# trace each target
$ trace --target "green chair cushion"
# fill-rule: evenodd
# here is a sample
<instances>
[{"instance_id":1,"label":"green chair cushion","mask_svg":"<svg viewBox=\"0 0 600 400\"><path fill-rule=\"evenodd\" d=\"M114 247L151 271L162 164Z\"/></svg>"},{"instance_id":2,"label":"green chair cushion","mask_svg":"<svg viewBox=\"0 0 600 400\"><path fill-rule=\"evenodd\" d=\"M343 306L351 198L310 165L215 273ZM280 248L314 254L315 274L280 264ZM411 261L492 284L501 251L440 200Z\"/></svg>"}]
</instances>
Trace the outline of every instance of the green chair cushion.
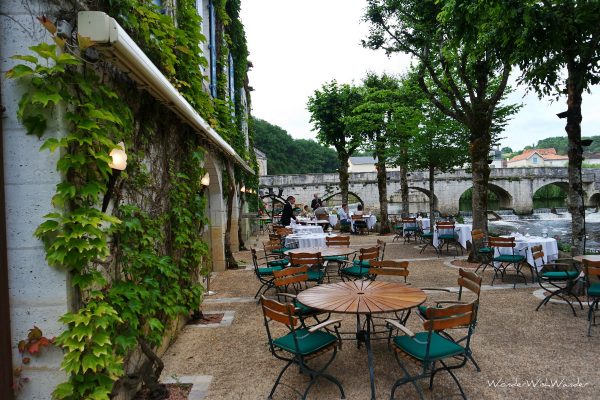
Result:
<instances>
[{"instance_id":1,"label":"green chair cushion","mask_svg":"<svg viewBox=\"0 0 600 400\"><path fill-rule=\"evenodd\" d=\"M281 267L286 266L289 262L289 260L285 259L279 259L281 260L276 260L268 261L267 264L270 267L274 267L278 266Z\"/></svg>"},{"instance_id":2,"label":"green chair cushion","mask_svg":"<svg viewBox=\"0 0 600 400\"><path fill-rule=\"evenodd\" d=\"M427 238L433 238L434 236L434 234L430 232L424 232L422 235L422 237Z\"/></svg>"},{"instance_id":3,"label":"green chair cushion","mask_svg":"<svg viewBox=\"0 0 600 400\"><path fill-rule=\"evenodd\" d=\"M300 302L296 300L293 303L297 310L296 311L297 314L302 315L311 314L316 312L316 310L315 309L305 305Z\"/></svg>"},{"instance_id":4,"label":"green chair cushion","mask_svg":"<svg viewBox=\"0 0 600 400\"><path fill-rule=\"evenodd\" d=\"M600 297L600 283L592 283L588 289L588 296L599 297Z\"/></svg>"},{"instance_id":5,"label":"green chair cushion","mask_svg":"<svg viewBox=\"0 0 600 400\"><path fill-rule=\"evenodd\" d=\"M347 256L324 256L323 259L329 261L343 261L347 260Z\"/></svg>"},{"instance_id":6,"label":"green chair cushion","mask_svg":"<svg viewBox=\"0 0 600 400\"><path fill-rule=\"evenodd\" d=\"M274 267L270 267L262 268L258 268L258 272L260 276L272 275L273 273L273 271L278 271L282 269L282 267L278 266Z\"/></svg>"},{"instance_id":7,"label":"green chair cushion","mask_svg":"<svg viewBox=\"0 0 600 400\"><path fill-rule=\"evenodd\" d=\"M394 343L400 348L407 353L419 360L424 360L426 356L427 346L428 332L421 332L416 334L414 338L407 336L398 336L394 338ZM429 359L437 359L455 356L464 353L465 349L461 346L454 342L441 336L435 332L431 334L431 342L429 352Z\"/></svg>"},{"instance_id":8,"label":"green chair cushion","mask_svg":"<svg viewBox=\"0 0 600 400\"><path fill-rule=\"evenodd\" d=\"M285 252L286 251L290 250L291 249L284 247L282 247L279 249L272 250L273 253L281 254Z\"/></svg>"},{"instance_id":9,"label":"green chair cushion","mask_svg":"<svg viewBox=\"0 0 600 400\"><path fill-rule=\"evenodd\" d=\"M425 316L427 308L429 307L424 305L419 305L421 306L418 306L418 312L423 316Z\"/></svg>"},{"instance_id":10,"label":"green chair cushion","mask_svg":"<svg viewBox=\"0 0 600 400\"><path fill-rule=\"evenodd\" d=\"M489 247L483 247L477 250L479 251L477 252L482 253L492 253L494 251L493 248Z\"/></svg>"},{"instance_id":11,"label":"green chair cushion","mask_svg":"<svg viewBox=\"0 0 600 400\"><path fill-rule=\"evenodd\" d=\"M341 273L343 274L352 276L357 277L363 277L368 275L369 273L369 268L367 267L361 267L358 265L354 265L354 266L346 268L341 269Z\"/></svg>"},{"instance_id":12,"label":"green chair cushion","mask_svg":"<svg viewBox=\"0 0 600 400\"><path fill-rule=\"evenodd\" d=\"M320 270L316 271L309 271L307 272L308 278L308 280L314 282L320 282L322 281L324 276L324 272Z\"/></svg>"},{"instance_id":13,"label":"green chair cushion","mask_svg":"<svg viewBox=\"0 0 600 400\"><path fill-rule=\"evenodd\" d=\"M569 280L574 279L579 275L579 271L554 271L544 272L540 275L544 278L552 280Z\"/></svg>"},{"instance_id":14,"label":"green chair cushion","mask_svg":"<svg viewBox=\"0 0 600 400\"><path fill-rule=\"evenodd\" d=\"M357 266L355 267L361 266L369 268L370 266L370 261L368 260L354 260L353 262L353 266Z\"/></svg>"},{"instance_id":15,"label":"green chair cushion","mask_svg":"<svg viewBox=\"0 0 600 400\"><path fill-rule=\"evenodd\" d=\"M401 225L397 226L392 227L396 230L402 230L403 228L403 226Z\"/></svg>"},{"instance_id":16,"label":"green chair cushion","mask_svg":"<svg viewBox=\"0 0 600 400\"><path fill-rule=\"evenodd\" d=\"M501 255L499 256L494 258L493 261L500 262L516 263L525 260L525 257L521 255Z\"/></svg>"},{"instance_id":17,"label":"green chair cushion","mask_svg":"<svg viewBox=\"0 0 600 400\"><path fill-rule=\"evenodd\" d=\"M443 240L452 240L457 238L457 236L453 234L441 234L443 235L438 235L438 239Z\"/></svg>"},{"instance_id":18,"label":"green chair cushion","mask_svg":"<svg viewBox=\"0 0 600 400\"><path fill-rule=\"evenodd\" d=\"M417 231L417 227L407 227L402 229L405 231Z\"/></svg>"},{"instance_id":19,"label":"green chair cushion","mask_svg":"<svg viewBox=\"0 0 600 400\"><path fill-rule=\"evenodd\" d=\"M313 333L309 333L307 329L299 329L295 331L298 343L298 348L296 348L294 340L294 334L290 333L282 337L273 340L273 345L291 353L306 355L311 354L332 344L337 340L336 336L326 332L321 331L317 331Z\"/></svg>"}]
</instances>

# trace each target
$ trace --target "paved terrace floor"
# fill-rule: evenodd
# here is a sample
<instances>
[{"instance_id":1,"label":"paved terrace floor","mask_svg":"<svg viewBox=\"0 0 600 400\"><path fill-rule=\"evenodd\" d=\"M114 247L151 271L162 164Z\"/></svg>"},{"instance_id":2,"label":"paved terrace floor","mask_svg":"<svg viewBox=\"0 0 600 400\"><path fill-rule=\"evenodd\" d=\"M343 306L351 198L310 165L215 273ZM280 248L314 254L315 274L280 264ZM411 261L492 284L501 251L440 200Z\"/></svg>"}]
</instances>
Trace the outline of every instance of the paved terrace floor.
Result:
<instances>
[{"instance_id":1,"label":"paved terrace floor","mask_svg":"<svg viewBox=\"0 0 600 400\"><path fill-rule=\"evenodd\" d=\"M586 337L587 307L574 318L567 304L551 304L535 312L539 299L532 294L540 286L520 284L514 290L511 284L488 286L482 291L478 323L471 346L482 371L478 373L471 363L456 372L469 399L493 399L516 398L539 399L598 399L600 377L597 366L600 358L600 327L593 327L592 337ZM204 398L212 400L223 399L265 399L284 363L270 355L260 306L252 298L259 286L252 270L238 269L215 274L211 284L216 294L206 298L202 306L203 311L234 311L231 325L209 329L186 326L164 356L163 380L173 376L196 375L213 376ZM378 238L387 241L385 259L411 259L409 282L416 287L456 287L458 270L447 265L454 257L437 258L431 249L420 255L414 244L392 243L393 236L351 236L351 246L357 248L375 244ZM341 381L348 399L369 399L370 393L366 351L364 345L358 350L354 341L344 341L344 345L328 371ZM402 375L385 341L375 341L373 345L377 398L388 399L394 381ZM446 372L436 375L433 392L427 389L426 380L422 385L426 396L433 399L460 398L458 389ZM337 388L326 380L319 380L308 395L310 399L339 399ZM304 389L307 378L297 372L297 368L290 368L283 377L282 383L300 389ZM405 385L395 392L398 399L418 399L413 385ZM288 387L280 385L274 399L294 399L296 395ZM413 312L407 324L415 332L422 330L422 324ZM342 330L352 330L355 326L355 317L334 315L344 319ZM454 294L428 293L428 301L445 298L456 299ZM243 264L250 265L250 252L240 252L235 255ZM265 236L250 239L247 245L260 248ZM483 285L489 285L493 273L485 271ZM547 387L558 381L561 387ZM501 384L495 387L492 381Z\"/></svg>"}]
</instances>

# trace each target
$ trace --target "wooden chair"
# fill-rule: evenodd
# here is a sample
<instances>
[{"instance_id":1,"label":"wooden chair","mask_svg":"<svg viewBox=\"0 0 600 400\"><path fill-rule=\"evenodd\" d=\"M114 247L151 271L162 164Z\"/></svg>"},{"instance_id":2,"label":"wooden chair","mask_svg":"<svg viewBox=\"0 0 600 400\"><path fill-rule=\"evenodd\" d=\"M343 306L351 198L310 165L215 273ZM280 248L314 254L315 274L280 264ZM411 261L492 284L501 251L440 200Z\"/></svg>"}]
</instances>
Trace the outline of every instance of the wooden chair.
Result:
<instances>
[{"instance_id":1,"label":"wooden chair","mask_svg":"<svg viewBox=\"0 0 600 400\"><path fill-rule=\"evenodd\" d=\"M501 275L501 279L504 280L506 269L511 266L515 269L517 277L522 277L526 285L527 284L527 280L525 276L521 271L521 267L526 258L524 255L519 254L515 254L515 238L513 237L506 238L500 237L489 237L489 246L494 249L494 256L492 260L495 264L492 264L494 271L494 275L491 284L492 286L499 272ZM502 249L509 249L509 254L502 253ZM516 288L516 278L513 287ZM522 250L526 251L526 247Z\"/></svg>"},{"instance_id":2,"label":"wooden chair","mask_svg":"<svg viewBox=\"0 0 600 400\"><path fill-rule=\"evenodd\" d=\"M543 264L543 260L544 254L542 250L542 246L538 245L531 248L534 264L531 269L533 279L534 273L540 286L545 292L549 293L536 307L537 312L542 305L546 305L555 296L567 302L571 308L574 316L577 316L570 297L575 297L583 311L583 306L579 298L573 293L573 289L580 274L576 269L571 269L569 264L556 262ZM540 265L538 266L538 260Z\"/></svg>"},{"instance_id":3,"label":"wooden chair","mask_svg":"<svg viewBox=\"0 0 600 400\"><path fill-rule=\"evenodd\" d=\"M416 243L417 235L419 229L416 218L403 218L401 222L403 227L402 234L404 239L404 243L410 243L410 238L414 238Z\"/></svg>"},{"instance_id":4,"label":"wooden chair","mask_svg":"<svg viewBox=\"0 0 600 400\"><path fill-rule=\"evenodd\" d=\"M420 254L428 247L432 247L435 251L438 256L440 255L438 248L434 245L434 232L429 229L427 230L423 230L422 221L418 220L417 222L419 226L420 230L420 240L425 244L421 247Z\"/></svg>"},{"instance_id":5,"label":"wooden chair","mask_svg":"<svg viewBox=\"0 0 600 400\"><path fill-rule=\"evenodd\" d=\"M350 246L350 236L345 236L339 235L337 236L326 236L326 243L327 247L342 247L346 248ZM327 267L329 267L329 263L335 262L337 266L338 271L340 262L344 262L348 260L348 255L341 255L339 256L324 256L323 258L326 263L327 261ZM326 268L328 280L330 280L329 268Z\"/></svg>"},{"instance_id":6,"label":"wooden chair","mask_svg":"<svg viewBox=\"0 0 600 400\"><path fill-rule=\"evenodd\" d=\"M483 274L488 266L494 266L491 264L493 256L494 248L490 247L485 234L482 230L478 229L474 229L471 234L472 236L472 245L478 261L479 259L480 263L475 272L476 274L483 265L482 274Z\"/></svg>"},{"instance_id":7,"label":"wooden chair","mask_svg":"<svg viewBox=\"0 0 600 400\"><path fill-rule=\"evenodd\" d=\"M600 281L597 280L600 278L600 261L595 261L583 260L584 268L584 273L586 278L586 282L588 298L588 304L589 308L588 315L588 327L587 336L591 336L591 328L593 323L595 326L595 311L597 310L600 299ZM591 278L595 278L593 283Z\"/></svg>"},{"instance_id":8,"label":"wooden chair","mask_svg":"<svg viewBox=\"0 0 600 400\"><path fill-rule=\"evenodd\" d=\"M459 276L457 283L459 288L457 300L446 300L436 301L434 306L430 306L422 305L418 307L418 316L423 320L427 319L427 310L431 308L439 308L447 305L458 304L465 304L473 302L479 303L482 281L482 277L473 272L462 269L459 269ZM443 336L458 343L462 342L467 338L463 337L457 339L446 330L438 332ZM474 359L469 348L467 356L474 365L479 373L481 370L477 363ZM447 289L439 288L422 288L422 290L434 291L451 292ZM468 291L471 297L468 302L462 300L463 293L465 289ZM461 327L465 328L466 326Z\"/></svg>"},{"instance_id":9,"label":"wooden chair","mask_svg":"<svg viewBox=\"0 0 600 400\"><path fill-rule=\"evenodd\" d=\"M306 266L308 270L307 274L308 276L308 281L315 282L320 285L326 275L325 270L326 266L320 252L313 253L309 252L304 252L302 253L290 253L290 265L293 267L299 267Z\"/></svg>"},{"instance_id":10,"label":"wooden chair","mask_svg":"<svg viewBox=\"0 0 600 400\"><path fill-rule=\"evenodd\" d=\"M454 246L457 256L458 254L458 248L463 254L463 249L461 245L458 241L458 237L455 230L455 226L454 222L441 221L436 223L436 227L438 242L438 250L440 255L445 244L447 252L449 250L449 246Z\"/></svg>"},{"instance_id":11,"label":"wooden chair","mask_svg":"<svg viewBox=\"0 0 600 400\"><path fill-rule=\"evenodd\" d=\"M274 258L285 259L285 251L290 249L283 247L280 241L276 240L271 240L267 242L263 242L263 247L265 256Z\"/></svg>"},{"instance_id":12,"label":"wooden chair","mask_svg":"<svg viewBox=\"0 0 600 400\"><path fill-rule=\"evenodd\" d=\"M369 276L370 262L379 260L380 249L379 245L372 247L359 249L359 254L354 260L340 263L341 268L339 272L343 281L345 278L354 280L366 278Z\"/></svg>"},{"instance_id":13,"label":"wooden chair","mask_svg":"<svg viewBox=\"0 0 600 400\"><path fill-rule=\"evenodd\" d=\"M273 272L281 270L285 266L279 258L269 261L269 257L258 257L256 249L252 248L251 252L255 275L261 284L261 285L253 298L257 298L260 294L264 294L268 290L274 287L274 282L273 284L274 277Z\"/></svg>"},{"instance_id":14,"label":"wooden chair","mask_svg":"<svg viewBox=\"0 0 600 400\"><path fill-rule=\"evenodd\" d=\"M385 250L386 246L386 242L382 240L377 239L377 244L380 248L380 253L379 260L384 260Z\"/></svg>"},{"instance_id":15,"label":"wooden chair","mask_svg":"<svg viewBox=\"0 0 600 400\"><path fill-rule=\"evenodd\" d=\"M353 222L354 230L355 233L366 233L368 236L369 232L368 227L363 215L352 215L351 218Z\"/></svg>"},{"instance_id":16,"label":"wooden chair","mask_svg":"<svg viewBox=\"0 0 600 400\"><path fill-rule=\"evenodd\" d=\"M404 278L404 283L407 283L407 278L409 274L408 266L410 262L406 261L386 260L380 260L370 262L369 275L373 281L379 276L396 276Z\"/></svg>"},{"instance_id":17,"label":"wooden chair","mask_svg":"<svg viewBox=\"0 0 600 400\"><path fill-rule=\"evenodd\" d=\"M398 387L406 383L412 383L418 392L420 398L424 399L424 395L420 386L417 381L423 379L429 379L429 389L433 390L433 381L436 374L441 371L447 371L458 386L462 397L466 400L466 396L453 370L463 367L468 362L471 351L471 338L476 323L478 302L474 302L466 304L457 304L443 308L431 307L427 309L426 318L423 323L425 331L415 334L398 321L390 319L386 320L390 329L390 341L396 361L404 373L404 377L397 380L392 387L390 399L394 399L395 392ZM461 344L438 333L446 330L467 326L467 335ZM418 364L420 368L415 375L411 375L403 360ZM401 331L404 335L392 337L392 333L396 330ZM453 361L459 360L459 364L447 364L447 360ZM445 398L449 396L448 392L444 394ZM441 367L436 368L440 363Z\"/></svg>"},{"instance_id":18,"label":"wooden chair","mask_svg":"<svg viewBox=\"0 0 600 400\"><path fill-rule=\"evenodd\" d=\"M324 372L333 361L341 344L341 338L338 331L341 320L329 320L318 325L308 328L303 327L298 329L299 318L296 314L296 310L294 304L285 304L272 300L267 299L262 295L261 302L270 351L275 358L285 361L285 365L277 377L269 395L267 399L272 399L278 385L285 371L293 364L298 366L303 377L309 377L310 379L301 398L305 399L318 378L322 377L334 383L340 389L341 399L346 397L341 383L334 377ZM318 357L331 351L330 359L316 369L308 366L307 361L313 358ZM287 328L287 334L279 337L274 337L270 324L281 324ZM321 330L332 325L334 330L335 334Z\"/></svg>"}]
</instances>

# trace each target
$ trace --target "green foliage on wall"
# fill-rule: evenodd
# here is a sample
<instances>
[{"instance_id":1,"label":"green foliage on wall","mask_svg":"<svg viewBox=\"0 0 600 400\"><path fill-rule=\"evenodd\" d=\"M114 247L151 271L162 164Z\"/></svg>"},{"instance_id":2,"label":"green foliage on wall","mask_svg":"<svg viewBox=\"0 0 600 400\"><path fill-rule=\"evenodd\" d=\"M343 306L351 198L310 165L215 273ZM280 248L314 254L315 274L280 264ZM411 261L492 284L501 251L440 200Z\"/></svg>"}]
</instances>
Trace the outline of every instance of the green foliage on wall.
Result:
<instances>
[{"instance_id":1,"label":"green foliage on wall","mask_svg":"<svg viewBox=\"0 0 600 400\"><path fill-rule=\"evenodd\" d=\"M109 153L122 138L127 142L130 165L124 178L132 188L142 189L151 179L142 162L144 155L141 148L130 147L132 141L148 145L148 137L161 115L152 115L140 123L134 140L132 111L114 90L100 82L93 69L86 69L76 56L60 52L56 45L41 44L32 48L37 56L15 56L26 63L15 66L7 75L11 78L26 81L33 87L22 97L18 116L30 134L43 136L55 112L65 116L67 134L63 138L46 138L41 150L60 151L61 156L56 168L66 177L58 186L53 201L57 211L48 215L36 233L45 243L48 263L72 272L72 283L82 292L79 310L65 314L60 320L68 327L55 341L66 351L62 366L69 377L68 381L58 386L53 394L56 399L109 398L114 382L123 375L123 364L134 347L143 342L154 347L160 344L171 320L198 308L201 298L201 287L198 283L208 252L206 244L197 239L206 220L204 215L205 203L201 186L203 154L197 135L190 131L183 155L168 167L170 187L167 213L151 214L134 204L120 206L113 217L97 209L111 173ZM242 120L233 121L230 104L225 100L217 101L215 106L203 89L203 76L199 66L207 66L199 46L204 39L200 33L200 19L196 13L194 0L178 1L178 29L168 16L163 16L151 5L143 1L115 0L110 3L111 11L192 105L221 133L239 147L243 142ZM242 46L236 53L245 60L248 51ZM112 266L117 272L108 279L106 267ZM239 80L241 86L245 84L245 76ZM235 73L242 77L242 69Z\"/></svg>"}]
</instances>

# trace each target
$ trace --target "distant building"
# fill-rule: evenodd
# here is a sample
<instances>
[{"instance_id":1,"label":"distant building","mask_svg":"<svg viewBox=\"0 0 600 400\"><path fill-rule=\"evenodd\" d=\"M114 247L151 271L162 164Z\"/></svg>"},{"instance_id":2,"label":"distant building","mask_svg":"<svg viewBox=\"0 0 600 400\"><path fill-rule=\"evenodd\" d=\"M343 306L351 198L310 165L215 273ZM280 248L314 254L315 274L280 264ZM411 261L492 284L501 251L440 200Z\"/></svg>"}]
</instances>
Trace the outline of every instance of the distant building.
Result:
<instances>
[{"instance_id":1,"label":"distant building","mask_svg":"<svg viewBox=\"0 0 600 400\"><path fill-rule=\"evenodd\" d=\"M266 176L267 174L267 157L265 153L256 148L254 148L255 153L259 170L259 176Z\"/></svg>"},{"instance_id":2,"label":"distant building","mask_svg":"<svg viewBox=\"0 0 600 400\"><path fill-rule=\"evenodd\" d=\"M488 160L491 160L490 167L491 168L505 168L506 164L505 160L502 159L502 155L501 151L498 148L490 150L488 157L489 157Z\"/></svg>"},{"instance_id":3,"label":"distant building","mask_svg":"<svg viewBox=\"0 0 600 400\"><path fill-rule=\"evenodd\" d=\"M371 156L359 156L355 157L350 157L348 161L348 173L355 173L376 172L375 162L376 163L378 159ZM399 169L398 167L390 168L388 166L387 171L398 171Z\"/></svg>"},{"instance_id":4,"label":"distant building","mask_svg":"<svg viewBox=\"0 0 600 400\"><path fill-rule=\"evenodd\" d=\"M511 168L526 167L565 167L568 163L568 157L563 155L558 155L553 147L548 149L531 149L523 151L522 153L507 161L507 167Z\"/></svg>"},{"instance_id":5,"label":"distant building","mask_svg":"<svg viewBox=\"0 0 600 400\"><path fill-rule=\"evenodd\" d=\"M600 153L586 152L584 152L583 155L584 158L583 163L593 165L600 165Z\"/></svg>"}]
</instances>

